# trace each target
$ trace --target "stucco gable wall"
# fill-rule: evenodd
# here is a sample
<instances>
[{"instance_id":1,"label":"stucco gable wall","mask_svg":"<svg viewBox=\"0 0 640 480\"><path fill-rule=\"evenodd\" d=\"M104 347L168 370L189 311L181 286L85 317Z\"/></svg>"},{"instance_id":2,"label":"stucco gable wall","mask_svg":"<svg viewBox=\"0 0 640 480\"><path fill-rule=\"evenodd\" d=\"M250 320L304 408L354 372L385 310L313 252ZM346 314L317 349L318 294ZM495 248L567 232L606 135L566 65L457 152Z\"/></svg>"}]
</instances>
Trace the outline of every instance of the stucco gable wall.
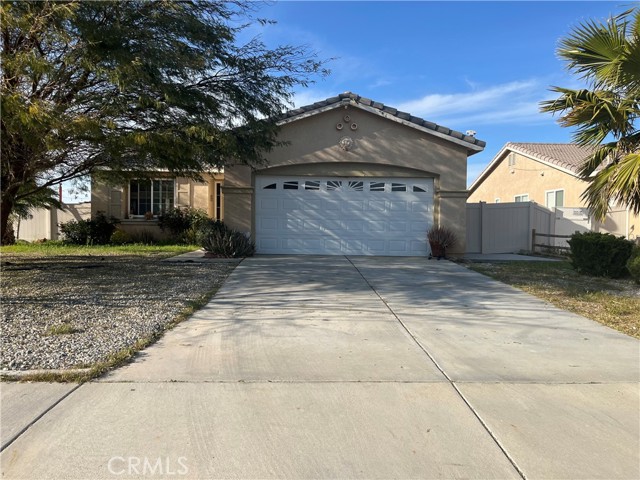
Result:
<instances>
[{"instance_id":1,"label":"stucco gable wall","mask_svg":"<svg viewBox=\"0 0 640 480\"><path fill-rule=\"evenodd\" d=\"M449 142L354 107L329 111L287 124L282 127L278 138L290 144L276 149L266 155L269 167L284 167L305 164L340 163L359 164L377 164L423 172L424 176L434 176L439 178L439 188L445 190L466 191L466 171L467 153L465 149ZM225 187L246 187L251 185L251 169L232 165L226 169ZM350 137L354 142L353 148L347 151L338 146L342 137ZM343 123L342 131L336 128L337 123ZM358 126L355 131L351 127L354 122ZM355 168L354 174L363 169ZM299 169L292 169L297 176ZM344 117L349 116L348 122Z\"/></svg>"},{"instance_id":2,"label":"stucco gable wall","mask_svg":"<svg viewBox=\"0 0 640 480\"><path fill-rule=\"evenodd\" d=\"M497 197L502 202L513 202L516 195L529 194L529 200L542 205L546 205L546 192L550 190L564 189L564 206L577 207L584 206L584 202L580 197L586 187L587 183L570 174L527 157L516 153L515 158L515 165L509 166L508 152L487 177L468 198L468 203L476 203L481 201L493 203Z\"/></svg>"}]
</instances>

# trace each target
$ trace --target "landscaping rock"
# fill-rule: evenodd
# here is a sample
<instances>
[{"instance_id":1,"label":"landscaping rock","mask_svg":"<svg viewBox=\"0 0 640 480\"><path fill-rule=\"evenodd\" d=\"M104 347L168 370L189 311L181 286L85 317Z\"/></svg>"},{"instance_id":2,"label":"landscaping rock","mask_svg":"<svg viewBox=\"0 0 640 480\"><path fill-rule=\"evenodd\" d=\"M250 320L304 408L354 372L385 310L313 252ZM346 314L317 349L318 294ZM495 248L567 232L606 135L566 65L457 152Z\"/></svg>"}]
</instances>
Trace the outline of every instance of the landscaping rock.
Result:
<instances>
[{"instance_id":1,"label":"landscaping rock","mask_svg":"<svg viewBox=\"0 0 640 480\"><path fill-rule=\"evenodd\" d=\"M220 262L178 264L137 257L105 257L96 261L96 257L56 257L49 259L4 256L2 264L2 310L1 315L2 337L0 367L3 371L16 370L82 368L107 359L112 354L163 330L192 302L207 292L220 286L238 263ZM51 333L52 327L68 326L75 333Z\"/></svg>"}]
</instances>

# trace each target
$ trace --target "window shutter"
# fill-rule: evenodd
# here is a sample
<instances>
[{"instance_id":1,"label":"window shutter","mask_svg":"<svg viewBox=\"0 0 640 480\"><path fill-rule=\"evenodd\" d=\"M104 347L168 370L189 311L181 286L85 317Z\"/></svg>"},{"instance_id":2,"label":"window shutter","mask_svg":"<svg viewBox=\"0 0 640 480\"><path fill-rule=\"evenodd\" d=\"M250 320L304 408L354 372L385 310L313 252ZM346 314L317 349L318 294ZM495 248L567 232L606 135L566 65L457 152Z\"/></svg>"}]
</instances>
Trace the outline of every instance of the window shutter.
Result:
<instances>
[{"instance_id":1,"label":"window shutter","mask_svg":"<svg viewBox=\"0 0 640 480\"><path fill-rule=\"evenodd\" d=\"M190 181L186 178L177 178L175 182L176 188L176 206L182 208L190 206Z\"/></svg>"},{"instance_id":2,"label":"window shutter","mask_svg":"<svg viewBox=\"0 0 640 480\"><path fill-rule=\"evenodd\" d=\"M109 194L109 208L108 215L118 218L123 218L122 209L122 189L118 188L111 188Z\"/></svg>"}]
</instances>

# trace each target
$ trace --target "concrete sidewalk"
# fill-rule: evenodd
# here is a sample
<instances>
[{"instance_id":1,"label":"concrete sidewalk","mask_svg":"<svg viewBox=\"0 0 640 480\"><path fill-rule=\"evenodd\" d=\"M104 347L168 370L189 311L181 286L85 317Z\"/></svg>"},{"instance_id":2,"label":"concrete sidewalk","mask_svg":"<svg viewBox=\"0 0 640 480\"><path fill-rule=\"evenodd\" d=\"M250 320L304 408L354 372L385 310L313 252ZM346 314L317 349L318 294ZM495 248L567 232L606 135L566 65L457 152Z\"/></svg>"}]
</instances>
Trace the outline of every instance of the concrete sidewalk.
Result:
<instances>
[{"instance_id":1,"label":"concrete sidewalk","mask_svg":"<svg viewBox=\"0 0 640 480\"><path fill-rule=\"evenodd\" d=\"M318 257L258 257L242 261L212 302L140 355L136 362L69 394L23 433L1 453L3 478L576 478L640 478L640 342L581 317L557 309L537 299L447 261L430 261L424 258Z\"/></svg>"}]
</instances>

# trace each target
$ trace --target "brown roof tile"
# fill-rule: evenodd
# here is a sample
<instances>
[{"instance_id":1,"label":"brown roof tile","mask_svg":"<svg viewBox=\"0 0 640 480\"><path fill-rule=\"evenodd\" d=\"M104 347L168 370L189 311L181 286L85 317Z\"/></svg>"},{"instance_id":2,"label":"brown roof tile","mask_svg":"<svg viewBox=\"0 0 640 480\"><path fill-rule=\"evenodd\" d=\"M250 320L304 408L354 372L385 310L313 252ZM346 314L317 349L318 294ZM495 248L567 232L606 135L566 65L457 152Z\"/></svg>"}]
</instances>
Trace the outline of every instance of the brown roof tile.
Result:
<instances>
[{"instance_id":1,"label":"brown roof tile","mask_svg":"<svg viewBox=\"0 0 640 480\"><path fill-rule=\"evenodd\" d=\"M540 143L519 143L511 142L506 144L504 148L515 150L539 160L554 164L577 174L585 159L594 152L594 147L585 147L574 144Z\"/></svg>"},{"instance_id":2,"label":"brown roof tile","mask_svg":"<svg viewBox=\"0 0 640 480\"><path fill-rule=\"evenodd\" d=\"M420 127L450 136L454 139L463 141L477 147L484 148L487 143L472 136L461 133L414 116L406 112L402 112L392 107L387 106L379 102L363 97L351 92L345 92L333 97L285 112L278 120L284 120L317 110L330 105L343 102L351 102L375 109Z\"/></svg>"}]
</instances>

